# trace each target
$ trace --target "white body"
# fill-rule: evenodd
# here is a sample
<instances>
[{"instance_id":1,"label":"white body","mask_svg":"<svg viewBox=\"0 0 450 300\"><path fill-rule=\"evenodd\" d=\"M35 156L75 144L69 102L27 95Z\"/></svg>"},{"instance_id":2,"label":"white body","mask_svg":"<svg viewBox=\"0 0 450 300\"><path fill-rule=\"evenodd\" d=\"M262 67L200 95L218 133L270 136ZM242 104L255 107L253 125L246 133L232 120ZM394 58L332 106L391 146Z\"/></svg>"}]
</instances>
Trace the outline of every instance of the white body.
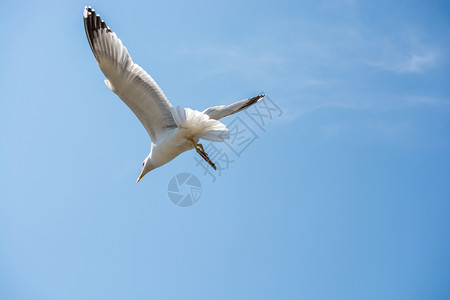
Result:
<instances>
[{"instance_id":1,"label":"white body","mask_svg":"<svg viewBox=\"0 0 450 300\"><path fill-rule=\"evenodd\" d=\"M167 129L164 134L159 139L152 143L151 149L150 153L144 162L144 174L169 162L182 153L186 151L194 149L194 144L188 139L192 138L197 144L200 138L215 141L222 141L228 137L228 130L224 124L219 121L210 118L210 116L204 113L187 108L178 107L172 109L172 114L177 125L176 128Z\"/></svg>"}]
</instances>

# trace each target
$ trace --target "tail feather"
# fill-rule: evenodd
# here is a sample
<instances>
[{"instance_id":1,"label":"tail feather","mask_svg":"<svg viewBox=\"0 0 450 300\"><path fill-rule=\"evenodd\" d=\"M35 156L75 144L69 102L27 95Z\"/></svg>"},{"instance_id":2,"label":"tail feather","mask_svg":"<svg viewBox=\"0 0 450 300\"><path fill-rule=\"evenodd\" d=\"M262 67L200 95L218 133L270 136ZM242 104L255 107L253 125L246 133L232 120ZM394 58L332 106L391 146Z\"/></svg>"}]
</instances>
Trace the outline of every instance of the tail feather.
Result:
<instances>
[{"instance_id":1,"label":"tail feather","mask_svg":"<svg viewBox=\"0 0 450 300\"><path fill-rule=\"evenodd\" d=\"M173 117L179 128L188 129L190 134L194 136L197 136L203 139L213 141L223 141L228 138L228 130L224 124L219 121L212 119L207 115L201 112L188 108L184 108L180 106L175 107L177 108L172 108L172 113Z\"/></svg>"}]
</instances>

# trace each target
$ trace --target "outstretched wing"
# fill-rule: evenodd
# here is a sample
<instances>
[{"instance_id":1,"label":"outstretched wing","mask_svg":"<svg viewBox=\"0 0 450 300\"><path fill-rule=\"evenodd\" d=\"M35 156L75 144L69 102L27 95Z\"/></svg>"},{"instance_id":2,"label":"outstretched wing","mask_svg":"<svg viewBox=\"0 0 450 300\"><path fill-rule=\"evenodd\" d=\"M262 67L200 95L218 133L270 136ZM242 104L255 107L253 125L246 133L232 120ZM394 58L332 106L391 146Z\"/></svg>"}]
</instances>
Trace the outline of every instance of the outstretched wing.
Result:
<instances>
[{"instance_id":1,"label":"outstretched wing","mask_svg":"<svg viewBox=\"0 0 450 300\"><path fill-rule=\"evenodd\" d=\"M165 132L167 128L172 128L177 126L174 120L170 109L172 106L162 91L150 75L138 65L133 62L126 48L118 37L110 29L95 11L90 7L85 7L83 12L85 29L89 43L101 70L106 77L105 83L113 92L117 94L134 113L141 122L154 142Z\"/></svg>"},{"instance_id":2,"label":"outstretched wing","mask_svg":"<svg viewBox=\"0 0 450 300\"><path fill-rule=\"evenodd\" d=\"M208 115L209 115L211 119L215 119L218 120L225 117L233 114L245 109L261 100L261 99L265 97L265 95L261 95L254 97L236 102L230 105L226 106L225 105L210 107L202 112Z\"/></svg>"}]
</instances>

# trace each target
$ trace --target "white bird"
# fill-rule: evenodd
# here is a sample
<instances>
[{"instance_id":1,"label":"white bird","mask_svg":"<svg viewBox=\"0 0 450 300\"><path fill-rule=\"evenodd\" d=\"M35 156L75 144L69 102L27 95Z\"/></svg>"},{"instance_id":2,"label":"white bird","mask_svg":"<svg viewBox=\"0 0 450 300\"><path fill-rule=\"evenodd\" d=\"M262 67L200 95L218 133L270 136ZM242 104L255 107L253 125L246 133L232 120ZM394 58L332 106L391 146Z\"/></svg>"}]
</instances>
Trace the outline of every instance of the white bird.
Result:
<instances>
[{"instance_id":1,"label":"white bird","mask_svg":"<svg viewBox=\"0 0 450 300\"><path fill-rule=\"evenodd\" d=\"M106 77L105 85L120 97L123 101L134 113L143 125L151 139L151 149L149 154L142 163L142 169L137 182L148 172L167 163L185 151L194 149L216 170L215 164L209 159L202 145L198 143L200 138L212 141L222 141L228 137L228 130L225 125L217 120L240 111L254 104L266 95L261 95L240 101L227 106L222 105L208 108L202 112L188 108L173 107L157 84L147 72L138 65L133 62L126 48L118 37L110 29L95 11L90 7L85 7L83 13L85 29L90 46L101 70Z\"/></svg>"}]
</instances>

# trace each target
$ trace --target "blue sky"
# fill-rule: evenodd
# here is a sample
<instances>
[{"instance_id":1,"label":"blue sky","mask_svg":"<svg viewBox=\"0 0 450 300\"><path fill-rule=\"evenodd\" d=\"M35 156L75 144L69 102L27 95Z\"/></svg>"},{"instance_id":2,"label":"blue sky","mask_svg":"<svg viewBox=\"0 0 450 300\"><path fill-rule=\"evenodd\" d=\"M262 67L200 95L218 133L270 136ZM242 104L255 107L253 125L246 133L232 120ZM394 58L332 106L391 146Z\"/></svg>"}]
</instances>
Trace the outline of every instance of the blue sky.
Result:
<instances>
[{"instance_id":1,"label":"blue sky","mask_svg":"<svg viewBox=\"0 0 450 300\"><path fill-rule=\"evenodd\" d=\"M0 299L450 299L450 234L450 87L448 80L450 73L450 5L443 1L200 1L178 2L130 1L56 2L2 1L0 93ZM238 156L222 145L217 145L235 161L213 181L196 164L197 153L189 151L135 183L150 146L148 135L132 113L106 86L85 37L82 16L83 5L92 5L123 41L135 61L153 76L173 104L201 110L214 105L231 103L265 91L284 113L267 121L263 129L255 125L244 112L238 116L259 137ZM202 182L202 198L194 205L183 209L168 200L168 181L181 172L193 173Z\"/></svg>"}]
</instances>

